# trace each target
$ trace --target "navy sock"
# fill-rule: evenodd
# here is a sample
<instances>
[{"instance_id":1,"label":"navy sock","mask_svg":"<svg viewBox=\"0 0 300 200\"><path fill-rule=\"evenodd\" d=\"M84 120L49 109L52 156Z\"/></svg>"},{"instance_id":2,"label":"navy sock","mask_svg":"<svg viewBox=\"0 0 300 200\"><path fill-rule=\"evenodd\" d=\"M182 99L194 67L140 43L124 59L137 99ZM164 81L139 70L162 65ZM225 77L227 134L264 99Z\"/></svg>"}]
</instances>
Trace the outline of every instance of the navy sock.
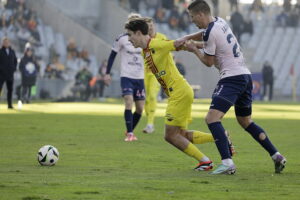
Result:
<instances>
[{"instance_id":1,"label":"navy sock","mask_svg":"<svg viewBox=\"0 0 300 200\"><path fill-rule=\"evenodd\" d=\"M248 133L250 133L253 138L270 154L270 156L274 155L277 151L277 150L274 146L269 139L266 134L264 130L253 122L245 129ZM259 136L262 132L263 133L266 135L266 138L264 140L260 140L259 137Z\"/></svg>"},{"instance_id":2,"label":"navy sock","mask_svg":"<svg viewBox=\"0 0 300 200\"><path fill-rule=\"evenodd\" d=\"M225 134L225 130L221 123L222 122L213 122L215 123L208 124L208 128L209 128L215 140L215 143L221 156L222 160L225 159L231 158L230 152L229 151L228 140L226 135Z\"/></svg>"},{"instance_id":3,"label":"navy sock","mask_svg":"<svg viewBox=\"0 0 300 200\"><path fill-rule=\"evenodd\" d=\"M133 123L132 127L134 127L131 129L135 130L134 129L138 123L141 117L141 114L140 114L136 112L134 112L133 117Z\"/></svg>"},{"instance_id":4,"label":"navy sock","mask_svg":"<svg viewBox=\"0 0 300 200\"><path fill-rule=\"evenodd\" d=\"M127 131L127 133L130 132L134 131L133 130L133 118L132 111L130 110L125 110L124 115L126 125Z\"/></svg>"}]
</instances>

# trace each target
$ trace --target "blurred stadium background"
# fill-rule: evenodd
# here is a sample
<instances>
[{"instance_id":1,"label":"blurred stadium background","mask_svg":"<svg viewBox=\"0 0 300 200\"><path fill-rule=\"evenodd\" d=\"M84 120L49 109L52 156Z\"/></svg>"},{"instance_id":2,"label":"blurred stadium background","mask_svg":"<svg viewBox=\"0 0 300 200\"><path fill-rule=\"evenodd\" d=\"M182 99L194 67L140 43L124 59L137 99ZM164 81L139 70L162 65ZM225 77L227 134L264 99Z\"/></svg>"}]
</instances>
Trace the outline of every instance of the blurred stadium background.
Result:
<instances>
[{"instance_id":1,"label":"blurred stadium background","mask_svg":"<svg viewBox=\"0 0 300 200\"><path fill-rule=\"evenodd\" d=\"M190 0L1 0L1 8L0 37L8 36L11 41L19 59L22 57L26 43L30 43L34 47L35 55L40 65L40 71L34 94L35 99L63 100L73 96L72 91L75 81L75 75L82 67L86 66L92 74L96 76L103 61L108 58L112 44L116 37L124 31L123 27L129 12L137 12L144 16L149 16L155 19L158 31L164 33L171 39L175 39L189 33L197 31L196 27L191 23L185 10ZM239 38L248 66L255 75L255 98L261 101L261 73L263 64L267 61L274 67L274 100L299 101L300 85L299 77L300 71L300 29L299 25L300 11L300 0L224 0L220 1L208 0L215 14L220 16L229 21L232 26L239 27L235 31ZM212 70L202 65L193 54L183 52L175 52L175 58L186 67L186 78L195 88L197 98L209 98L218 79L217 69ZM104 97L120 97L119 80L119 57L113 66L113 81L110 87L105 88ZM15 72L15 88L20 82L20 73ZM98 98L96 94L90 98ZM4 94L0 98L5 99Z\"/></svg>"}]
</instances>

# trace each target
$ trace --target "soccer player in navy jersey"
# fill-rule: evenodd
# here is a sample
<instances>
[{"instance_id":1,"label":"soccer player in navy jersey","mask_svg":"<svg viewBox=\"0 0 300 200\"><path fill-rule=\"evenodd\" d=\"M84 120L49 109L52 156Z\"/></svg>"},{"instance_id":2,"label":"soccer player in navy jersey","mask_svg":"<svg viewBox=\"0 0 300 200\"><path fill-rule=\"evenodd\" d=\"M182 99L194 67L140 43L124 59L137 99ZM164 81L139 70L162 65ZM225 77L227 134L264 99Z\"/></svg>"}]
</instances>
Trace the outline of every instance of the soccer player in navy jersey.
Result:
<instances>
[{"instance_id":1,"label":"soccer player in navy jersey","mask_svg":"<svg viewBox=\"0 0 300 200\"><path fill-rule=\"evenodd\" d=\"M185 41L185 48L195 54L201 62L208 67L214 66L220 71L220 79L213 93L210 108L205 120L215 140L215 142L222 159L222 164L217 167L211 174L234 174L237 169L231 157L228 146L227 138L221 120L229 109L234 105L236 118L239 124L267 151L270 155L275 165L275 173L279 173L285 168L286 159L282 156L271 142L266 133L262 128L253 122L252 117L252 84L251 73L248 69L245 64L244 58L237 40L229 26L222 18L212 16L209 5L203 0L194 0L188 7L189 14L194 24L200 29L204 29L206 31L184 36L178 40ZM198 49L196 43L192 40L203 40L203 53Z\"/></svg>"}]
</instances>

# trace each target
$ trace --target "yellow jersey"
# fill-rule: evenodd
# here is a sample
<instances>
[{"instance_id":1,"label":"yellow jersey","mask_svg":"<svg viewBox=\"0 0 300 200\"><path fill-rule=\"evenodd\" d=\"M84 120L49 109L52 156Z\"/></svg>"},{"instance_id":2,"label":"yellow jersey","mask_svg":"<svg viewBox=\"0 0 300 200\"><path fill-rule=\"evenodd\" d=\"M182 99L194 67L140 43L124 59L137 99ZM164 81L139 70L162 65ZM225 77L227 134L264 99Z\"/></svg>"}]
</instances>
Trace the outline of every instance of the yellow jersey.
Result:
<instances>
[{"instance_id":1,"label":"yellow jersey","mask_svg":"<svg viewBox=\"0 0 300 200\"><path fill-rule=\"evenodd\" d=\"M152 71L158 81L164 90L167 96L173 96L174 93L178 94L176 91L180 92L182 88L187 88L185 87L190 85L187 82L179 72L175 64L171 51L175 51L176 49L174 45L174 40L166 40L157 38L153 38L149 40L147 47L143 51L143 56L145 63L145 67Z\"/></svg>"},{"instance_id":2,"label":"yellow jersey","mask_svg":"<svg viewBox=\"0 0 300 200\"><path fill-rule=\"evenodd\" d=\"M159 39L167 40L167 39L166 35L162 34L163 33L156 32L156 34L154 38ZM151 73L152 75L152 73L148 67L146 67L146 64L144 59L145 73ZM142 53L143 58L144 56L143 51Z\"/></svg>"}]
</instances>

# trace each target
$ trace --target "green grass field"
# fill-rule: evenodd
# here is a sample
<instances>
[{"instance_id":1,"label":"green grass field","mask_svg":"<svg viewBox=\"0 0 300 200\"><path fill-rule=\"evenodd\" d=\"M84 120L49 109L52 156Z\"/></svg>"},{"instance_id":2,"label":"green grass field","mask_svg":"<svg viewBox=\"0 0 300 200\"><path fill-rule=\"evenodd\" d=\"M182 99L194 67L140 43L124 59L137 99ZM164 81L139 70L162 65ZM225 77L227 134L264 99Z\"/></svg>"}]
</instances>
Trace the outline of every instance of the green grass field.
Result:
<instances>
[{"instance_id":1,"label":"green grass field","mask_svg":"<svg viewBox=\"0 0 300 200\"><path fill-rule=\"evenodd\" d=\"M244 131L237 124L232 110L225 116L224 125L231 133L231 137L238 153L234 158L236 164L238 168L235 175L221 175L213 176L203 172L196 172L192 170L197 162L179 151L164 141L163 136L163 114L166 103L160 103L156 123L156 132L150 135L146 135L140 132L147 122L143 117L135 132L139 140L131 143L124 142L123 106L119 101L109 103L36 103L25 105L22 110L7 110L4 104L0 104L0 200L84 200L88 199L103 200L182 200L217 199L244 200L251 199L255 200L268 199L300 199L300 136L299 132L300 122L300 104L254 104L254 120L267 131L272 141L288 160L287 166L282 174L274 174L274 166L268 154ZM60 158L56 166L50 167L43 167L39 165L36 159L38 149L45 144L55 145L60 153ZM207 101L193 104L193 121L189 128L208 131L204 121L204 117L208 107ZM214 143L197 146L217 164L221 162Z\"/></svg>"}]
</instances>

